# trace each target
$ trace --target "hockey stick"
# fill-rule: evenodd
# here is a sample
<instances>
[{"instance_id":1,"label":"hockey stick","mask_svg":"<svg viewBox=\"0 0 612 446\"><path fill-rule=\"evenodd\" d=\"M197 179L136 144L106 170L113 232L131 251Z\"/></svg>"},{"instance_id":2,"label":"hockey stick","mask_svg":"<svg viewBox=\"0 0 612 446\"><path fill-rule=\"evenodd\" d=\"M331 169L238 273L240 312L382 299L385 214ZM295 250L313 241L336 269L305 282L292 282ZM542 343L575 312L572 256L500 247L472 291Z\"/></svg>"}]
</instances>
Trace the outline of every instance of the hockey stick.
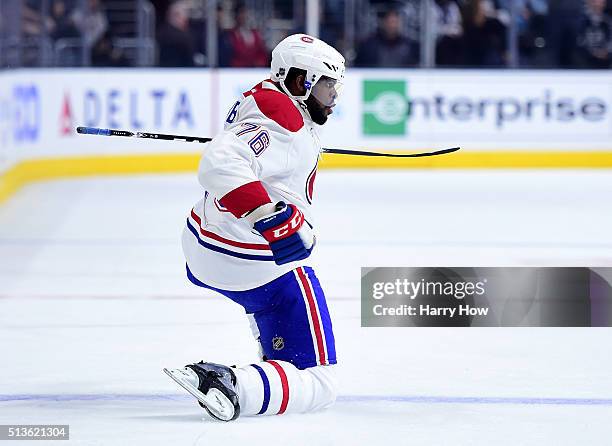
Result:
<instances>
[{"instance_id":1,"label":"hockey stick","mask_svg":"<svg viewBox=\"0 0 612 446\"><path fill-rule=\"evenodd\" d=\"M80 134L106 136L117 136L141 138L164 140L179 140L187 142L192 142L205 143L210 142L212 138L195 137L191 136L165 134L145 132L133 132L124 130L104 129L92 127L77 127L76 131ZM433 156L451 153L458 151L460 147L445 149L429 152L406 154L391 153L338 149L322 148L323 153L365 156L382 157L409 158Z\"/></svg>"}]
</instances>

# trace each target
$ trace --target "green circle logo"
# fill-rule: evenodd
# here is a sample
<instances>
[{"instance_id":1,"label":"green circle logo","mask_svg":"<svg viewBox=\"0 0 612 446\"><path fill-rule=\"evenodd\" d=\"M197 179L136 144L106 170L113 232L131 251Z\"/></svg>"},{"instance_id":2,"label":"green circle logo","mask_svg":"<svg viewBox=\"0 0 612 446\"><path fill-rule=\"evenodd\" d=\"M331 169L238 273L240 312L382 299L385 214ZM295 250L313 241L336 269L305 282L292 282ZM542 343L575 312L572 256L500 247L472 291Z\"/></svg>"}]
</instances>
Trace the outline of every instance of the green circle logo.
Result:
<instances>
[{"instance_id":1,"label":"green circle logo","mask_svg":"<svg viewBox=\"0 0 612 446\"><path fill-rule=\"evenodd\" d=\"M398 124L405 120L407 112L407 102L404 96L398 92L388 91L377 95L374 101L370 105L369 110L381 124L388 125Z\"/></svg>"}]
</instances>

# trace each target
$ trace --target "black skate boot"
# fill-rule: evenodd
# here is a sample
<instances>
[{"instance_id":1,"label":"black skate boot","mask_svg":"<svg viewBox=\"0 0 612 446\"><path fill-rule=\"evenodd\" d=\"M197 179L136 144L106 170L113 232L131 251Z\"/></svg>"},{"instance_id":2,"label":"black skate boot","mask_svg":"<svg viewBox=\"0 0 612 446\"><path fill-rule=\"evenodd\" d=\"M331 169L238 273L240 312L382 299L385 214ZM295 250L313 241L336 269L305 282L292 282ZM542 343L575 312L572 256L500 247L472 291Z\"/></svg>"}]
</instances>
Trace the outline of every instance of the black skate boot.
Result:
<instances>
[{"instance_id":1,"label":"black skate boot","mask_svg":"<svg viewBox=\"0 0 612 446\"><path fill-rule=\"evenodd\" d=\"M164 369L165 373L197 399L200 405L214 418L221 421L231 421L237 419L240 413L240 409L236 387L236 377L233 371L225 365L201 362L195 364L191 364L181 369Z\"/></svg>"}]
</instances>

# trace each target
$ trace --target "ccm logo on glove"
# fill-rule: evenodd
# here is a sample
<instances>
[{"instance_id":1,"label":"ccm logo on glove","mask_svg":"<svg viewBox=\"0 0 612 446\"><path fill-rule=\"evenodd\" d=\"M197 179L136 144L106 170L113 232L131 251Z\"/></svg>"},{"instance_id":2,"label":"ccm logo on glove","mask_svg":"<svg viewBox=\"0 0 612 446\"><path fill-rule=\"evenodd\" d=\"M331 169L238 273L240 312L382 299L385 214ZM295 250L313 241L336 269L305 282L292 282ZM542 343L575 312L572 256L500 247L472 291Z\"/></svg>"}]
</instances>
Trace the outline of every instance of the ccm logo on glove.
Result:
<instances>
[{"instance_id":1,"label":"ccm logo on glove","mask_svg":"<svg viewBox=\"0 0 612 446\"><path fill-rule=\"evenodd\" d=\"M304 223L304 217L301 211L299 211L294 205L290 205L287 207L293 211L293 215L289 221L281 226L264 231L262 234L269 242L284 238L296 232ZM265 224L269 221L276 218L276 215L267 219L263 220L261 224Z\"/></svg>"},{"instance_id":2,"label":"ccm logo on glove","mask_svg":"<svg viewBox=\"0 0 612 446\"><path fill-rule=\"evenodd\" d=\"M279 201L276 205L266 204L251 213L246 219L253 220L253 228L267 240L273 253L275 262L279 265L307 258L310 254L315 244L315 237L309 224L304 225L305 219L303 213L293 204L288 205Z\"/></svg>"}]
</instances>

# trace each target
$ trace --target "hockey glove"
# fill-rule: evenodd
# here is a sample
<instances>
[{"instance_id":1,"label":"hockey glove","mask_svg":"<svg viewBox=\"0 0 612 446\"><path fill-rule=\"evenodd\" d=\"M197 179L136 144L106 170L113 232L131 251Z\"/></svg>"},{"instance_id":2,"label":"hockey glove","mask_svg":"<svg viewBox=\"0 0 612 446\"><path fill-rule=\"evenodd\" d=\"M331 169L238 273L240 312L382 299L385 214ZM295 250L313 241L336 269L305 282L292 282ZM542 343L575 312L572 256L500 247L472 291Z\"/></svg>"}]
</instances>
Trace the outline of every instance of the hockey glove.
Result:
<instances>
[{"instance_id":1,"label":"hockey glove","mask_svg":"<svg viewBox=\"0 0 612 446\"><path fill-rule=\"evenodd\" d=\"M269 204L257 209L249 216L255 230L267 240L272 251L275 263L281 265L309 257L315 244L315 238L310 225L306 222L302 213L295 205L279 202L275 205Z\"/></svg>"}]
</instances>

